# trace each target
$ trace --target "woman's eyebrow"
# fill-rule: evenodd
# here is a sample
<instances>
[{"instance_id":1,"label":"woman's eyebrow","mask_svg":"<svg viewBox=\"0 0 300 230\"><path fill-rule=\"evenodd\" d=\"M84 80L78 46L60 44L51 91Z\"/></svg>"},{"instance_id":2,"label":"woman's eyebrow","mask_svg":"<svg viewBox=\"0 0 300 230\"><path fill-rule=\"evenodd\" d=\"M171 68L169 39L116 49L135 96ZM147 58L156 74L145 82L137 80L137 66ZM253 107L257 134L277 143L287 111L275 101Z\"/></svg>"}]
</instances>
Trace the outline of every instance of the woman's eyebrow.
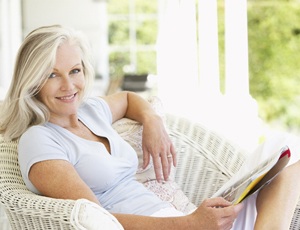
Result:
<instances>
[{"instance_id":1,"label":"woman's eyebrow","mask_svg":"<svg viewBox=\"0 0 300 230\"><path fill-rule=\"evenodd\" d=\"M75 65L71 67L71 69L78 66L82 66L82 63L79 63L75 64ZM60 71L58 69L54 67L52 70L55 71Z\"/></svg>"}]
</instances>

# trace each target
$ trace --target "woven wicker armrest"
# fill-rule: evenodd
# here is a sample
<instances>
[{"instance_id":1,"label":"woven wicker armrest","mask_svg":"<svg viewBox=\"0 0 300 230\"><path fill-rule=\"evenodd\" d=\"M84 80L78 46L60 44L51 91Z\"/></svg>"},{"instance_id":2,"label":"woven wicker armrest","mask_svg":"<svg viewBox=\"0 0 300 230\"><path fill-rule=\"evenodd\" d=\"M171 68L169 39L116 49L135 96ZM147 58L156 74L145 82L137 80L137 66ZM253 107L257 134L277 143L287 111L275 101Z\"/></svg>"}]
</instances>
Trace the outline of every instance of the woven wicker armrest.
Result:
<instances>
[{"instance_id":1,"label":"woven wicker armrest","mask_svg":"<svg viewBox=\"0 0 300 230\"><path fill-rule=\"evenodd\" d=\"M0 136L0 201L5 208L10 223L13 230L20 229L92 229L110 229L123 229L117 220L101 207L93 203L83 199L75 201L69 200L55 199L37 195L29 191L26 187L22 178L18 162L17 141L8 142L4 142ZM193 204L199 205L206 198L210 197L239 170L246 158L244 151L227 139L203 125L181 117L168 114L166 116L166 123L169 133L177 151L178 164L176 168L175 179L178 184ZM300 206L298 203L290 229L300 229Z\"/></svg>"},{"instance_id":2,"label":"woven wicker armrest","mask_svg":"<svg viewBox=\"0 0 300 230\"><path fill-rule=\"evenodd\" d=\"M99 229L99 226L103 226L107 229L123 229L116 219L105 210L99 206L89 201L82 199L75 201L76 200L55 199L34 194L27 189L20 172L18 161L17 147L18 141L4 142L0 135L0 201L4 207L12 229L36 229L40 230L45 229L55 229L59 230L64 229L91 229L89 230Z\"/></svg>"},{"instance_id":3,"label":"woven wicker armrest","mask_svg":"<svg viewBox=\"0 0 300 230\"><path fill-rule=\"evenodd\" d=\"M168 114L166 118L168 130L177 151L177 165L175 177L176 182L180 185L183 191L194 204L199 205L203 199L211 197L230 177L236 173L243 163L245 159L245 154L243 150L234 145L228 140L215 132L209 129L203 125L181 117Z\"/></svg>"},{"instance_id":4,"label":"woven wicker armrest","mask_svg":"<svg viewBox=\"0 0 300 230\"><path fill-rule=\"evenodd\" d=\"M226 182L239 170L246 158L246 152L221 135L215 132L202 124L180 117L169 114L167 116L167 124L170 135L177 150L178 161L175 178L176 181L193 204L199 205L205 198L210 197ZM299 200L291 223L290 230L300 230L300 200Z\"/></svg>"},{"instance_id":5,"label":"woven wicker armrest","mask_svg":"<svg viewBox=\"0 0 300 230\"><path fill-rule=\"evenodd\" d=\"M54 199L34 194L27 189L21 175L18 162L18 158L17 147L18 141L4 142L0 135L0 200L4 207L12 229L75 229L70 222L71 215L70 215L75 204L75 201L69 200Z\"/></svg>"}]
</instances>

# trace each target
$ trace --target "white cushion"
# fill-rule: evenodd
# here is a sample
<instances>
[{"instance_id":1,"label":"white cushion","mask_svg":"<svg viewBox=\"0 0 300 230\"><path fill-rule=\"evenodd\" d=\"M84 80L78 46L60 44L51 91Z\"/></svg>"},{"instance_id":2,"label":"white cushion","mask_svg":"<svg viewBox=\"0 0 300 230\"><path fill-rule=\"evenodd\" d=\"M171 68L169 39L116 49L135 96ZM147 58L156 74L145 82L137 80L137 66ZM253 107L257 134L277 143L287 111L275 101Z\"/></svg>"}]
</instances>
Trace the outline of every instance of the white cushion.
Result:
<instances>
[{"instance_id":1,"label":"white cushion","mask_svg":"<svg viewBox=\"0 0 300 230\"><path fill-rule=\"evenodd\" d=\"M106 210L98 205L92 202L85 199L80 199L76 201L76 202L71 214L71 223L76 229L89 230L97 230L101 229L118 230L125 230L115 217Z\"/></svg>"},{"instance_id":2,"label":"white cushion","mask_svg":"<svg viewBox=\"0 0 300 230\"><path fill-rule=\"evenodd\" d=\"M135 121L125 118L123 118L113 124L114 129L119 133L122 138L126 141L134 148L137 153L139 161L139 166L136 175L138 181L144 184L144 186L153 192L159 197L163 200L171 203L177 210L188 213L197 207L189 201L178 185L175 181L175 172L176 168L172 167L171 174L168 181L161 183L157 183L156 179L153 165L151 160L149 165L146 169L142 169L143 162L142 139L142 134L143 128L141 124ZM149 101L152 107L163 119L165 122L165 115L161 101L156 97L151 97Z\"/></svg>"}]
</instances>

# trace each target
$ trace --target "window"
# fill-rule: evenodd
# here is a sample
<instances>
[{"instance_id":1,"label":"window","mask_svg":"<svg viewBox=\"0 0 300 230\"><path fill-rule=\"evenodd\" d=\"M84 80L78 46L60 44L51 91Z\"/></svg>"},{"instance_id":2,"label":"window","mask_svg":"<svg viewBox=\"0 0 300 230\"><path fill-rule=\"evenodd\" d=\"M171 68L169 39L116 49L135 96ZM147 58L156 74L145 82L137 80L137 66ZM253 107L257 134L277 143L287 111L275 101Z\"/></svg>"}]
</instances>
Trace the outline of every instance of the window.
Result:
<instances>
[{"instance_id":1,"label":"window","mask_svg":"<svg viewBox=\"0 0 300 230\"><path fill-rule=\"evenodd\" d=\"M144 74L150 73L155 75L156 71L156 41L158 26L158 1L128 0L110 0L108 3L108 17L109 25L108 29L109 33L109 55L110 77L113 78L117 78L122 77L125 73Z\"/></svg>"}]
</instances>

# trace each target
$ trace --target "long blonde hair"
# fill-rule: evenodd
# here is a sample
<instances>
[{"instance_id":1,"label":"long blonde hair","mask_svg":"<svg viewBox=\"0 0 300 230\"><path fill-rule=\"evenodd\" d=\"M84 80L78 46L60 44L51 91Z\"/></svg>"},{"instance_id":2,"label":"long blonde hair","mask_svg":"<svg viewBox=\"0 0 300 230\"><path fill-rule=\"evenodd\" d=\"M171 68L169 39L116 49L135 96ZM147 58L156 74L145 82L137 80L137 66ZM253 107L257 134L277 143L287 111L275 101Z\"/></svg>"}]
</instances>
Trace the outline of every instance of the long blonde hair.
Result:
<instances>
[{"instance_id":1,"label":"long blonde hair","mask_svg":"<svg viewBox=\"0 0 300 230\"><path fill-rule=\"evenodd\" d=\"M51 25L37 28L27 35L18 51L13 76L10 87L1 107L0 116L0 131L6 140L13 140L19 138L30 126L42 124L49 120L50 113L46 106L39 101L36 96L47 80L54 66L58 47L65 42L69 42L79 47L82 54L82 62L84 70L86 84L83 95L87 96L89 89L94 78L94 70L91 61L89 44L86 38L80 32L58 25Z\"/></svg>"}]
</instances>

